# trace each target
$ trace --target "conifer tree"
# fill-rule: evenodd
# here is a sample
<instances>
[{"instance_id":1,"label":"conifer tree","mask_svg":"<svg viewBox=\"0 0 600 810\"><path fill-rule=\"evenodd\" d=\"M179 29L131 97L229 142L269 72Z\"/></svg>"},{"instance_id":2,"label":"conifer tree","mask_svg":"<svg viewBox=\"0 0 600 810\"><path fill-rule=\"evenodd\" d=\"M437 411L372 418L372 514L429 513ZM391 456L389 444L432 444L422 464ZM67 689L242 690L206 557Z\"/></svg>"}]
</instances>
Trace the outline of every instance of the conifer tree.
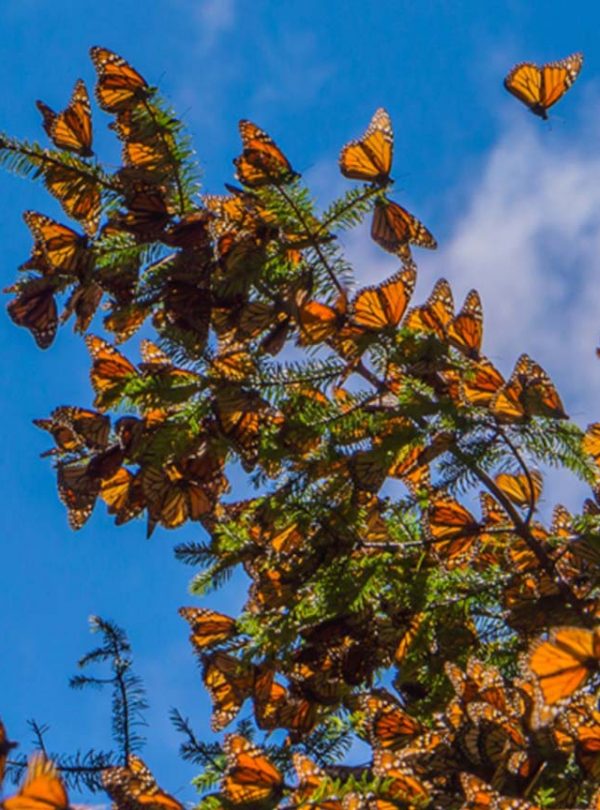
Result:
<instances>
[{"instance_id":1,"label":"conifer tree","mask_svg":"<svg viewBox=\"0 0 600 810\"><path fill-rule=\"evenodd\" d=\"M7 313L50 351L58 327L71 318L90 351L94 409L62 404L35 424L51 434L58 491L73 530L81 528L101 501L117 524L145 519L146 532L195 522L199 539L173 547L177 559L193 568L192 591L203 603L180 608L213 705L212 733L174 711L172 720L182 735L181 756L197 764L201 808L471 808L600 807L600 717L596 695L600 657L598 613L600 422L584 429L569 419L555 385L536 361L523 353L506 380L484 354L482 304L475 289L455 308L450 283L439 278L425 302L412 300L418 269L411 250L437 247L433 235L392 197L393 130L388 114L379 108L363 136L343 146L339 163L350 189L322 212L281 148L257 125L243 120L236 178L225 194L200 193L200 168L182 123L140 73L114 52L93 47L97 101L122 145L122 165L113 170L94 155L90 100L80 80L64 112L39 105L50 147L4 135L0 140L0 159L9 170L41 180L63 208L69 226L34 211L24 213L34 244L13 286ZM67 755L45 751L44 729L35 727L38 755L15 755L1 726L0 761L22 785L4 808L26 810L40 790L49 809L68 806L66 786L105 790L118 808L176 810L181 804L158 786L139 755L146 700L125 632L109 621L92 620L103 641L79 663L109 669L76 677L73 687L102 686L111 689L115 751ZM355 270L344 254L341 235L370 217L372 240L398 258L398 271L380 285L358 288ZM576 516L557 504L550 523L541 520L538 505L547 468L559 467L589 484L592 493ZM240 567L249 579L247 599L238 617L214 611L209 597ZM357 737L369 745L371 756L356 764L345 756ZM238 461L247 475L244 491L232 491L227 474ZM151 339L134 340L142 326Z\"/></svg>"}]
</instances>

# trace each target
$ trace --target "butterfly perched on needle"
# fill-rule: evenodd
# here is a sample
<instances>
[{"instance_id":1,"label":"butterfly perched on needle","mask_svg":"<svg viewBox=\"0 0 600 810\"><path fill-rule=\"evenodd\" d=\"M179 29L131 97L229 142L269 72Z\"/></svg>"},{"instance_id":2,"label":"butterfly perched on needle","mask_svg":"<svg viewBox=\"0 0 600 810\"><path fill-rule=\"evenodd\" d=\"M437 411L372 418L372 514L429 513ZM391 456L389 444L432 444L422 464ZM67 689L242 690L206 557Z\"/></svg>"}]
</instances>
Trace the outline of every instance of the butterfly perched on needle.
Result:
<instances>
[{"instance_id":1,"label":"butterfly perched on needle","mask_svg":"<svg viewBox=\"0 0 600 810\"><path fill-rule=\"evenodd\" d=\"M43 126L48 136L57 148L71 151L83 157L89 157L93 155L92 144L92 133L91 110L88 92L85 83L81 80L77 80L69 104L65 110L60 113L56 113L43 102L38 100L36 104L43 118Z\"/></svg>"},{"instance_id":2,"label":"butterfly perched on needle","mask_svg":"<svg viewBox=\"0 0 600 810\"><path fill-rule=\"evenodd\" d=\"M262 129L255 124L247 120L240 120L239 127L243 150L241 155L234 160L238 179L246 186L250 188L256 188L267 185L289 182L298 176L281 150L269 135Z\"/></svg>"},{"instance_id":3,"label":"butterfly perched on needle","mask_svg":"<svg viewBox=\"0 0 600 810\"><path fill-rule=\"evenodd\" d=\"M96 98L101 108L109 113L117 113L127 109L131 109L151 95L152 91L143 77L121 57L108 49L96 46L91 48L90 53L98 79L96 87Z\"/></svg>"},{"instance_id":4,"label":"butterfly perched on needle","mask_svg":"<svg viewBox=\"0 0 600 810\"><path fill-rule=\"evenodd\" d=\"M504 80L504 85L507 90L525 104L532 113L546 120L548 119L547 110L559 101L576 80L583 64L583 54L575 53L559 61L547 63L539 67L535 63L525 62L517 64L509 73Z\"/></svg>"},{"instance_id":5,"label":"butterfly perched on needle","mask_svg":"<svg viewBox=\"0 0 600 810\"><path fill-rule=\"evenodd\" d=\"M410 258L410 245L431 249L437 249L437 241L426 227L413 215L397 203L382 197L376 202L371 229L371 238L386 251L397 254L406 259Z\"/></svg>"},{"instance_id":6,"label":"butterfly perched on needle","mask_svg":"<svg viewBox=\"0 0 600 810\"><path fill-rule=\"evenodd\" d=\"M360 180L382 186L386 186L391 182L390 173L392 165L393 151L393 131L390 118L385 108L378 108L375 113L365 133L361 138L351 141L342 148L339 158L339 165L341 173L347 178Z\"/></svg>"}]
</instances>

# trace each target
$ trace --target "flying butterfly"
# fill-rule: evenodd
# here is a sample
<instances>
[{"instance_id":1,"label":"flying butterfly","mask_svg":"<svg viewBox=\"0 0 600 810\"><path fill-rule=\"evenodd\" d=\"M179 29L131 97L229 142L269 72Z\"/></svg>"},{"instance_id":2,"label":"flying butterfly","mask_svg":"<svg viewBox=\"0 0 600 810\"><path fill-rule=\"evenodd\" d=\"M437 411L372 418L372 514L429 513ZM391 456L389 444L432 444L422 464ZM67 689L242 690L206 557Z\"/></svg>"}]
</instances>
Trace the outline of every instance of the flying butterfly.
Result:
<instances>
[{"instance_id":1,"label":"flying butterfly","mask_svg":"<svg viewBox=\"0 0 600 810\"><path fill-rule=\"evenodd\" d=\"M3 810L69 810L69 800L65 786L54 764L43 754L38 752L30 757L25 777L18 791L15 795L3 799L2 804Z\"/></svg>"},{"instance_id":2,"label":"flying butterfly","mask_svg":"<svg viewBox=\"0 0 600 810\"><path fill-rule=\"evenodd\" d=\"M536 679L545 702L549 705L553 705L570 696L585 684L590 675L598 671L600 660L600 628L591 629L567 626L552 629L547 639L539 638L531 645L525 660L525 667Z\"/></svg>"},{"instance_id":3,"label":"flying butterfly","mask_svg":"<svg viewBox=\"0 0 600 810\"><path fill-rule=\"evenodd\" d=\"M522 422L533 416L539 416L557 419L567 419L561 399L553 383L547 373L534 361L526 354L522 354L518 359L512 374L508 381L497 391L490 404L490 410L499 421L506 422Z\"/></svg>"},{"instance_id":4,"label":"flying butterfly","mask_svg":"<svg viewBox=\"0 0 600 810\"><path fill-rule=\"evenodd\" d=\"M90 53L98 78L96 89L96 98L101 108L108 112L115 113L131 108L148 97L151 91L144 78L121 57L108 49L96 46L91 48Z\"/></svg>"},{"instance_id":5,"label":"flying butterfly","mask_svg":"<svg viewBox=\"0 0 600 810\"><path fill-rule=\"evenodd\" d=\"M289 182L298 176L283 153L267 133L255 124L247 120L240 120L239 127L242 143L242 154L234 160L237 178L246 186L250 188L256 188L267 185Z\"/></svg>"},{"instance_id":6,"label":"flying butterfly","mask_svg":"<svg viewBox=\"0 0 600 810\"><path fill-rule=\"evenodd\" d=\"M412 267L408 267L396 274L379 286L369 287L359 291L352 303L352 322L362 328L377 331L387 327L396 328L399 324L404 314L413 292L416 281L416 270Z\"/></svg>"},{"instance_id":7,"label":"flying butterfly","mask_svg":"<svg viewBox=\"0 0 600 810\"><path fill-rule=\"evenodd\" d=\"M92 146L92 134L91 111L89 98L85 83L81 80L77 80L68 107L62 112L57 114L44 103L38 100L36 104L43 117L43 125L47 134L57 148L72 151L83 157L89 157L93 155Z\"/></svg>"},{"instance_id":8,"label":"flying butterfly","mask_svg":"<svg viewBox=\"0 0 600 810\"><path fill-rule=\"evenodd\" d=\"M434 237L418 219L397 203L382 197L376 201L371 228L371 238L386 251L405 257L410 258L410 245L431 249L437 249L437 243Z\"/></svg>"},{"instance_id":9,"label":"flying butterfly","mask_svg":"<svg viewBox=\"0 0 600 810\"><path fill-rule=\"evenodd\" d=\"M49 419L33 419L35 425L51 433L56 443L56 448L45 452L43 456L54 454L58 452L71 453L84 448L95 450L105 449L108 443L110 428L110 421L108 417L95 411L74 406L61 406L53 410Z\"/></svg>"},{"instance_id":10,"label":"flying butterfly","mask_svg":"<svg viewBox=\"0 0 600 810\"><path fill-rule=\"evenodd\" d=\"M227 767L221 785L221 792L226 799L236 805L252 803L259 803L279 797L283 788L283 776L259 748L240 735L232 734L226 737L224 747L227 763Z\"/></svg>"},{"instance_id":11,"label":"flying butterfly","mask_svg":"<svg viewBox=\"0 0 600 810\"><path fill-rule=\"evenodd\" d=\"M137 756L129 753L127 766L117 766L106 768L102 773L102 783L106 791L114 802L114 806L120 810L174 810L183 810L183 806L175 799L159 787L155 779L143 761Z\"/></svg>"},{"instance_id":12,"label":"flying butterfly","mask_svg":"<svg viewBox=\"0 0 600 810\"><path fill-rule=\"evenodd\" d=\"M390 176L393 154L393 131L390 118L385 109L379 108L375 112L367 129L363 136L359 139L351 141L342 148L339 158L340 171L347 178L360 180L382 186L388 185L391 181Z\"/></svg>"},{"instance_id":13,"label":"flying butterfly","mask_svg":"<svg viewBox=\"0 0 600 810\"><path fill-rule=\"evenodd\" d=\"M525 104L532 113L546 120L548 116L547 112L549 108L559 101L576 80L583 64L583 54L575 53L562 60L545 64L540 67L533 63L526 62L518 64L513 68L504 80L504 85L507 90Z\"/></svg>"}]
</instances>

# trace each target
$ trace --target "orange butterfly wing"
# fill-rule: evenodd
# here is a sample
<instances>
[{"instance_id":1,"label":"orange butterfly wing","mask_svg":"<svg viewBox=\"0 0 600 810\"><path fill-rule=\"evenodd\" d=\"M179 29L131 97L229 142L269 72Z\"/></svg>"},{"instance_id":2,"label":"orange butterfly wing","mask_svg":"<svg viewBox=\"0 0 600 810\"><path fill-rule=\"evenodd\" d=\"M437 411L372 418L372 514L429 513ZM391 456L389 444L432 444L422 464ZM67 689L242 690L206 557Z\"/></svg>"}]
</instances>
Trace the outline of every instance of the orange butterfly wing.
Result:
<instances>
[{"instance_id":1,"label":"orange butterfly wing","mask_svg":"<svg viewBox=\"0 0 600 810\"><path fill-rule=\"evenodd\" d=\"M267 133L255 124L247 120L241 120L239 126L243 149L241 156L233 160L237 171L236 176L243 184L250 188L256 188L266 185L282 182L288 182L296 176L287 158Z\"/></svg>"},{"instance_id":2,"label":"orange butterfly wing","mask_svg":"<svg viewBox=\"0 0 600 810\"><path fill-rule=\"evenodd\" d=\"M480 298L476 290L470 290L460 311L448 326L447 331L448 338L453 345L470 358L477 359L480 352L483 334L483 317Z\"/></svg>"},{"instance_id":3,"label":"orange butterfly wing","mask_svg":"<svg viewBox=\"0 0 600 810\"><path fill-rule=\"evenodd\" d=\"M283 778L280 772L269 760L260 749L241 736L233 734L227 736L224 745L228 766L222 782L221 789L224 797L235 804L258 803L271 799L279 794L283 786Z\"/></svg>"},{"instance_id":4,"label":"orange butterfly wing","mask_svg":"<svg viewBox=\"0 0 600 810\"><path fill-rule=\"evenodd\" d=\"M409 245L432 249L437 248L437 243L434 237L418 219L397 203L386 199L376 201L371 230L371 238L386 251L405 256L409 255Z\"/></svg>"},{"instance_id":5,"label":"orange butterfly wing","mask_svg":"<svg viewBox=\"0 0 600 810\"><path fill-rule=\"evenodd\" d=\"M385 109L379 108L374 114L367 130L361 138L350 142L344 146L340 154L339 163L341 173L347 178L360 180L381 185L389 184L393 153L393 132L390 118Z\"/></svg>"},{"instance_id":6,"label":"orange butterfly wing","mask_svg":"<svg viewBox=\"0 0 600 810\"><path fill-rule=\"evenodd\" d=\"M541 68L532 63L521 63L515 66L504 80L505 88L525 104L535 114L547 120L547 110L562 98L575 81L581 69L583 62L583 55L579 52L559 61L545 64Z\"/></svg>"},{"instance_id":7,"label":"orange butterfly wing","mask_svg":"<svg viewBox=\"0 0 600 810\"><path fill-rule=\"evenodd\" d=\"M159 787L150 771L142 760L137 756L130 754L127 767L118 766L105 769L102 773L102 782L105 789L119 810L182 810L182 805Z\"/></svg>"},{"instance_id":8,"label":"orange butterfly wing","mask_svg":"<svg viewBox=\"0 0 600 810\"><path fill-rule=\"evenodd\" d=\"M68 107L62 112L57 114L41 101L37 102L38 109L42 112L44 128L57 148L72 151L84 157L92 156L92 135L91 110L88 93L85 84L82 80L78 80L73 91Z\"/></svg>"},{"instance_id":9,"label":"orange butterfly wing","mask_svg":"<svg viewBox=\"0 0 600 810\"><path fill-rule=\"evenodd\" d=\"M365 329L378 330L388 327L397 327L404 314L413 292L416 281L416 270L412 267L407 267L379 286L366 288L358 293L352 304L352 317L353 323Z\"/></svg>"},{"instance_id":10,"label":"orange butterfly wing","mask_svg":"<svg viewBox=\"0 0 600 810\"><path fill-rule=\"evenodd\" d=\"M436 283L431 294L424 305L410 310L405 321L405 326L411 329L427 332L432 332L443 341L446 335L446 331L454 316L454 308L452 292L450 286L446 280L442 278Z\"/></svg>"},{"instance_id":11,"label":"orange butterfly wing","mask_svg":"<svg viewBox=\"0 0 600 810\"><path fill-rule=\"evenodd\" d=\"M597 671L600 658L600 629L592 630L575 627L560 627L552 630L547 640L539 639L532 644L526 659L527 668L537 680L546 704L552 705L571 695L583 685L593 671Z\"/></svg>"},{"instance_id":12,"label":"orange butterfly wing","mask_svg":"<svg viewBox=\"0 0 600 810\"><path fill-rule=\"evenodd\" d=\"M199 650L223 642L236 633L236 623L234 619L224 614L204 608L181 607L178 612L190 625L192 631L190 640L195 649Z\"/></svg>"},{"instance_id":13,"label":"orange butterfly wing","mask_svg":"<svg viewBox=\"0 0 600 810\"><path fill-rule=\"evenodd\" d=\"M2 804L3 810L68 810L69 806L68 794L55 766L42 754L34 754L29 761L25 778L19 789L18 793L3 800Z\"/></svg>"},{"instance_id":14,"label":"orange butterfly wing","mask_svg":"<svg viewBox=\"0 0 600 810\"><path fill-rule=\"evenodd\" d=\"M102 109L108 112L118 112L132 107L150 94L150 90L144 78L127 63L122 57L107 49L100 47L92 47L90 53L98 78L96 89L96 96L98 103Z\"/></svg>"},{"instance_id":15,"label":"orange butterfly wing","mask_svg":"<svg viewBox=\"0 0 600 810\"><path fill-rule=\"evenodd\" d=\"M10 302L7 307L8 314L16 325L25 327L30 331L38 346L43 349L48 348L54 340L58 325L58 315L53 286L44 278L34 278L21 287L17 289L17 297ZM13 290L9 288L7 292Z\"/></svg>"}]
</instances>

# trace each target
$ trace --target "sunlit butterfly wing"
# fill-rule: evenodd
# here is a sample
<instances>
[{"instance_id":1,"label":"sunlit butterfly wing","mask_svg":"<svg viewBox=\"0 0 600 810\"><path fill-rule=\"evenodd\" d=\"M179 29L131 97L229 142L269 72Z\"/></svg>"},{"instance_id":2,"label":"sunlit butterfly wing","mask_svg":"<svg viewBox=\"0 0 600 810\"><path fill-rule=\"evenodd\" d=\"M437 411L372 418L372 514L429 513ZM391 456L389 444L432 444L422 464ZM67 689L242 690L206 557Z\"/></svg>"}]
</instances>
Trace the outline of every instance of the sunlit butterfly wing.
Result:
<instances>
[{"instance_id":1,"label":"sunlit butterfly wing","mask_svg":"<svg viewBox=\"0 0 600 810\"><path fill-rule=\"evenodd\" d=\"M545 64L541 68L532 63L521 63L515 66L504 80L505 88L525 104L535 114L547 120L547 110L561 99L577 78L583 63L583 54L575 53L562 60Z\"/></svg>"},{"instance_id":2,"label":"sunlit butterfly wing","mask_svg":"<svg viewBox=\"0 0 600 810\"><path fill-rule=\"evenodd\" d=\"M73 91L68 107L62 112L57 114L41 101L36 102L43 117L44 129L57 148L72 151L84 157L92 156L92 133L91 110L88 93L85 84L82 80L78 80Z\"/></svg>"},{"instance_id":3,"label":"sunlit butterfly wing","mask_svg":"<svg viewBox=\"0 0 600 810\"><path fill-rule=\"evenodd\" d=\"M259 748L240 735L228 735L225 740L224 749L227 760L227 768L221 784L221 791L225 798L237 805L252 803L259 803L279 796L283 786L283 778L280 772L270 761Z\"/></svg>"},{"instance_id":4,"label":"sunlit butterfly wing","mask_svg":"<svg viewBox=\"0 0 600 810\"><path fill-rule=\"evenodd\" d=\"M376 201L371 229L371 236L373 240L388 252L406 256L410 245L431 249L437 248L437 243L434 237L418 219L397 203L386 199Z\"/></svg>"},{"instance_id":5,"label":"sunlit butterfly wing","mask_svg":"<svg viewBox=\"0 0 600 810\"><path fill-rule=\"evenodd\" d=\"M433 332L439 339L444 339L449 325L454 317L454 306L452 293L449 283L443 278L437 281L428 299L422 306L411 309L408 314L404 324L407 328L425 332Z\"/></svg>"},{"instance_id":6,"label":"sunlit butterfly wing","mask_svg":"<svg viewBox=\"0 0 600 810\"><path fill-rule=\"evenodd\" d=\"M483 333L483 318L480 298L476 290L470 290L460 311L447 327L447 336L452 344L468 357L475 359L479 358Z\"/></svg>"},{"instance_id":7,"label":"sunlit butterfly wing","mask_svg":"<svg viewBox=\"0 0 600 810\"><path fill-rule=\"evenodd\" d=\"M490 786L481 779L470 773L461 773L460 778L461 784L465 797L465 801L460 810L542 810L537 806L525 800L512 797L504 797L499 794Z\"/></svg>"},{"instance_id":8,"label":"sunlit butterfly wing","mask_svg":"<svg viewBox=\"0 0 600 810\"><path fill-rule=\"evenodd\" d=\"M593 630L575 627L552 628L548 639L538 639L531 646L526 658L526 669L537 679L543 698L547 704L552 705L573 694L584 684L592 673L598 671L600 659L600 629Z\"/></svg>"},{"instance_id":9,"label":"sunlit butterfly wing","mask_svg":"<svg viewBox=\"0 0 600 810\"><path fill-rule=\"evenodd\" d=\"M213 731L219 731L229 724L237 714L245 700L252 694L254 683L254 674L251 668L232 656L218 651L204 657L203 680L212 700L213 708L211 727Z\"/></svg>"},{"instance_id":10,"label":"sunlit butterfly wing","mask_svg":"<svg viewBox=\"0 0 600 810\"><path fill-rule=\"evenodd\" d=\"M182 607L178 612L189 624L191 628L190 640L195 650L201 650L227 640L237 633L235 619L223 614L206 608Z\"/></svg>"},{"instance_id":11,"label":"sunlit butterfly wing","mask_svg":"<svg viewBox=\"0 0 600 810\"><path fill-rule=\"evenodd\" d=\"M144 78L127 63L124 59L108 49L100 47L92 47L90 53L97 74L96 97L101 108L108 112L118 112L132 107L149 96L151 91Z\"/></svg>"},{"instance_id":12,"label":"sunlit butterfly wing","mask_svg":"<svg viewBox=\"0 0 600 810\"><path fill-rule=\"evenodd\" d=\"M409 267L396 274L379 286L370 287L359 291L352 303L352 319L354 323L363 328L376 331L388 327L397 328L405 312L413 292L416 281L416 272L414 268Z\"/></svg>"},{"instance_id":13,"label":"sunlit butterfly wing","mask_svg":"<svg viewBox=\"0 0 600 810\"><path fill-rule=\"evenodd\" d=\"M390 118L385 109L379 108L374 114L367 130L361 138L350 142L342 148L339 158L340 171L346 177L380 185L387 185L390 181L393 153L393 132Z\"/></svg>"},{"instance_id":14,"label":"sunlit butterfly wing","mask_svg":"<svg viewBox=\"0 0 600 810\"><path fill-rule=\"evenodd\" d=\"M3 799L2 806L4 810L69 810L69 801L67 791L53 763L42 754L38 753L33 755L29 760L25 777L18 791L15 795Z\"/></svg>"},{"instance_id":15,"label":"sunlit butterfly wing","mask_svg":"<svg viewBox=\"0 0 600 810\"><path fill-rule=\"evenodd\" d=\"M42 214L27 210L23 215L24 220L30 229L47 263L47 272L54 272L68 274L73 274L86 267L87 259L86 249L87 245L86 237Z\"/></svg>"},{"instance_id":16,"label":"sunlit butterfly wing","mask_svg":"<svg viewBox=\"0 0 600 810\"><path fill-rule=\"evenodd\" d=\"M100 488L100 496L107 505L109 514L115 514L115 525L122 525L140 514L146 505L146 500L144 494L140 476L132 473L125 467L121 467L114 475L102 481Z\"/></svg>"},{"instance_id":17,"label":"sunlit butterfly wing","mask_svg":"<svg viewBox=\"0 0 600 810\"><path fill-rule=\"evenodd\" d=\"M127 382L138 373L132 363L103 339L89 334L86 338L86 344L93 361L90 377L93 388L96 394L94 405L99 411L104 411L119 399Z\"/></svg>"},{"instance_id":18,"label":"sunlit butterfly wing","mask_svg":"<svg viewBox=\"0 0 600 810\"><path fill-rule=\"evenodd\" d=\"M88 169L79 168L75 166L67 166L57 163L47 163L43 168L44 183L51 194L57 198L63 209L69 216L80 222L88 235L94 236L98 228L101 211L101 192L98 182Z\"/></svg>"},{"instance_id":19,"label":"sunlit butterfly wing","mask_svg":"<svg viewBox=\"0 0 600 810\"><path fill-rule=\"evenodd\" d=\"M241 120L239 126L243 149L242 154L234 160L237 178L247 187L254 188L276 183L285 183L294 178L296 174L284 154L266 132L250 121Z\"/></svg>"},{"instance_id":20,"label":"sunlit butterfly wing","mask_svg":"<svg viewBox=\"0 0 600 810\"><path fill-rule=\"evenodd\" d=\"M105 769L102 773L102 785L115 804L116 810L182 810L182 805L175 799L161 789L145 764L137 755L129 754L128 766L116 766Z\"/></svg>"},{"instance_id":21,"label":"sunlit butterfly wing","mask_svg":"<svg viewBox=\"0 0 600 810\"><path fill-rule=\"evenodd\" d=\"M543 481L541 473L536 470L530 470L528 476L524 474L512 475L514 474L503 473L496 476L495 482L501 491L516 505L524 508L535 507L542 491Z\"/></svg>"}]
</instances>

